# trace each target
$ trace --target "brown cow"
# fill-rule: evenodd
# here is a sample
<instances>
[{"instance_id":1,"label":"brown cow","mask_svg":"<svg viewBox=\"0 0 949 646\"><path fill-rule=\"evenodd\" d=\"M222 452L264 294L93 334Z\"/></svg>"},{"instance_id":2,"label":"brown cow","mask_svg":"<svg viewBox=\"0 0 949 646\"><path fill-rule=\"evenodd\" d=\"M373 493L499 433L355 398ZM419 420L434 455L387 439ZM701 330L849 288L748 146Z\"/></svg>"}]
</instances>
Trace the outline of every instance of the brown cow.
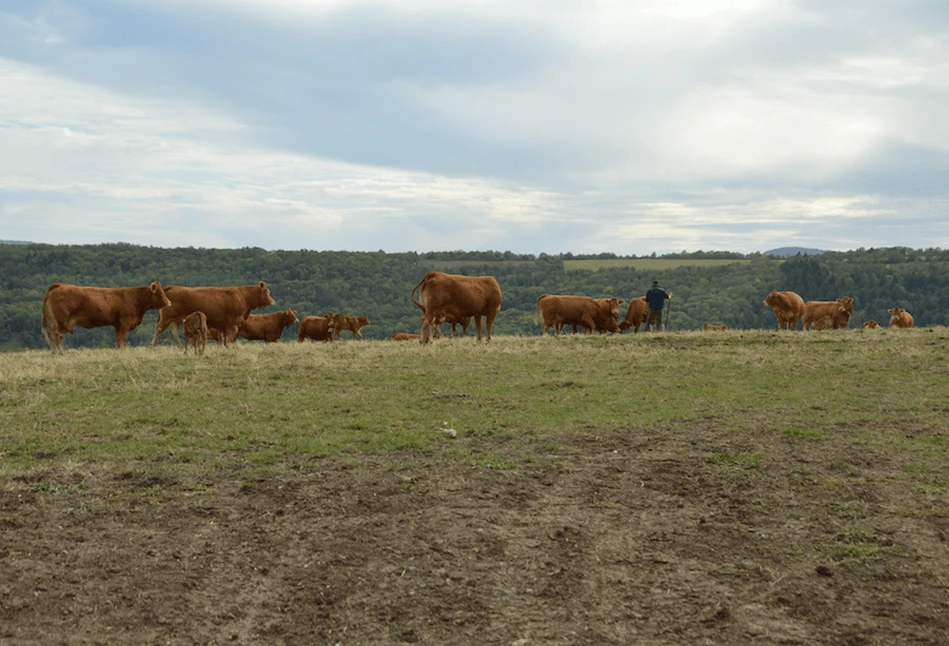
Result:
<instances>
[{"instance_id":1,"label":"brown cow","mask_svg":"<svg viewBox=\"0 0 949 646\"><path fill-rule=\"evenodd\" d=\"M619 326L622 331L634 328L634 333L638 333L640 326L647 322L648 314L648 309L645 296L630 299L624 320Z\"/></svg>"},{"instance_id":2,"label":"brown cow","mask_svg":"<svg viewBox=\"0 0 949 646\"><path fill-rule=\"evenodd\" d=\"M187 315L194 311L202 311L206 314L208 326L222 330L225 345L235 340L240 326L253 310L271 305L275 303L266 284L262 281L255 285L224 287L196 287L168 286L165 291L172 304L161 309L154 336L151 345L156 345L160 335L169 327L176 344L181 348L181 343L178 336L178 327Z\"/></svg>"},{"instance_id":3,"label":"brown cow","mask_svg":"<svg viewBox=\"0 0 949 646\"><path fill-rule=\"evenodd\" d=\"M249 314L247 318L239 327L238 336L250 340L264 340L267 344L279 341L283 335L284 329L298 322L297 311L288 308L283 311L266 314Z\"/></svg>"},{"instance_id":4,"label":"brown cow","mask_svg":"<svg viewBox=\"0 0 949 646\"><path fill-rule=\"evenodd\" d=\"M596 330L619 331L617 324L619 306L623 301L614 297L597 299L584 296L566 296L543 294L536 300L535 323L542 319L542 334L546 334L552 325L556 334L560 334L565 324L579 324L588 335Z\"/></svg>"},{"instance_id":5,"label":"brown cow","mask_svg":"<svg viewBox=\"0 0 949 646\"><path fill-rule=\"evenodd\" d=\"M609 332L610 334L622 332L620 328L617 324L618 318L618 305L623 304L623 300L612 298L600 298L595 300L600 308L600 312L606 311L610 313L606 315L594 317L595 331L599 333ZM578 330L578 324L583 329L582 323L574 319L571 323L573 333L576 334ZM614 299L616 302L616 314L612 313ZM563 329L562 324L558 330L558 334Z\"/></svg>"},{"instance_id":6,"label":"brown cow","mask_svg":"<svg viewBox=\"0 0 949 646\"><path fill-rule=\"evenodd\" d=\"M725 324L717 325L709 323L704 323L702 329L704 331L727 331L729 327Z\"/></svg>"},{"instance_id":7,"label":"brown cow","mask_svg":"<svg viewBox=\"0 0 949 646\"><path fill-rule=\"evenodd\" d=\"M864 328L871 329L882 329L882 325L881 327L876 321L871 319L871 320L866 321L864 324Z\"/></svg>"},{"instance_id":8,"label":"brown cow","mask_svg":"<svg viewBox=\"0 0 949 646\"><path fill-rule=\"evenodd\" d=\"M817 330L822 330L846 328L851 318L851 313L845 310L842 310L835 313L813 321L810 329Z\"/></svg>"},{"instance_id":9,"label":"brown cow","mask_svg":"<svg viewBox=\"0 0 949 646\"><path fill-rule=\"evenodd\" d=\"M796 329L797 323L804 315L804 301L798 294L792 291L782 291L772 290L764 300L763 304L772 308L777 319L779 329Z\"/></svg>"},{"instance_id":10,"label":"brown cow","mask_svg":"<svg viewBox=\"0 0 949 646\"><path fill-rule=\"evenodd\" d=\"M416 334L400 332L392 335L391 339L395 341L414 341L420 339L420 335Z\"/></svg>"},{"instance_id":11,"label":"brown cow","mask_svg":"<svg viewBox=\"0 0 949 646\"><path fill-rule=\"evenodd\" d=\"M830 324L834 330L840 327L846 327L853 312L853 298L845 296L833 301L807 301L804 306L803 325L803 330L809 330L815 322L825 318L831 318Z\"/></svg>"},{"instance_id":12,"label":"brown cow","mask_svg":"<svg viewBox=\"0 0 949 646\"><path fill-rule=\"evenodd\" d=\"M914 327L914 320L911 314L902 308L896 307L888 310L891 315L889 323L889 328L910 328Z\"/></svg>"},{"instance_id":13,"label":"brown cow","mask_svg":"<svg viewBox=\"0 0 949 646\"><path fill-rule=\"evenodd\" d=\"M300 322L298 330L298 341L302 343L305 340L331 342L333 341L337 315L330 311L324 316L306 316Z\"/></svg>"},{"instance_id":14,"label":"brown cow","mask_svg":"<svg viewBox=\"0 0 949 646\"><path fill-rule=\"evenodd\" d=\"M57 282L50 285L46 290L42 304L41 324L43 333L53 352L64 352L64 336L66 332L73 333L75 326L90 328L113 326L115 331L116 348L128 347L128 333L141 323L147 311L169 306L169 300L160 283L156 281L147 286L110 288L79 286Z\"/></svg>"},{"instance_id":15,"label":"brown cow","mask_svg":"<svg viewBox=\"0 0 949 646\"><path fill-rule=\"evenodd\" d=\"M339 339L341 331L346 330L351 331L353 340L357 338L363 339L360 328L370 324L369 319L365 316L355 317L348 315L337 314L335 318L334 338Z\"/></svg>"},{"instance_id":16,"label":"brown cow","mask_svg":"<svg viewBox=\"0 0 949 646\"><path fill-rule=\"evenodd\" d=\"M222 331L216 328L212 327L208 327L208 339L214 341L220 345L224 343L224 335ZM236 339L231 339L232 342Z\"/></svg>"},{"instance_id":17,"label":"brown cow","mask_svg":"<svg viewBox=\"0 0 949 646\"><path fill-rule=\"evenodd\" d=\"M491 276L464 276L432 271L425 274L412 290L411 296L414 303L423 310L420 342L424 343L428 341L434 322L442 316L452 316L458 319L469 317L474 318L478 341L482 341L482 324L481 317L485 316L486 339L490 342L493 323L501 307L502 296L500 287L495 278Z\"/></svg>"},{"instance_id":18,"label":"brown cow","mask_svg":"<svg viewBox=\"0 0 949 646\"><path fill-rule=\"evenodd\" d=\"M206 315L200 311L190 313L183 321L183 328L185 340L185 353L187 354L189 346L193 347L195 354L203 354L206 347L209 332Z\"/></svg>"},{"instance_id":19,"label":"brown cow","mask_svg":"<svg viewBox=\"0 0 949 646\"><path fill-rule=\"evenodd\" d=\"M441 325L447 323L451 325L451 337L454 338L457 332L457 328L461 327L461 336L467 336L467 329L472 317L468 316L458 316L452 313L446 311L436 317L432 324L433 337L440 337L442 334L440 329Z\"/></svg>"}]
</instances>

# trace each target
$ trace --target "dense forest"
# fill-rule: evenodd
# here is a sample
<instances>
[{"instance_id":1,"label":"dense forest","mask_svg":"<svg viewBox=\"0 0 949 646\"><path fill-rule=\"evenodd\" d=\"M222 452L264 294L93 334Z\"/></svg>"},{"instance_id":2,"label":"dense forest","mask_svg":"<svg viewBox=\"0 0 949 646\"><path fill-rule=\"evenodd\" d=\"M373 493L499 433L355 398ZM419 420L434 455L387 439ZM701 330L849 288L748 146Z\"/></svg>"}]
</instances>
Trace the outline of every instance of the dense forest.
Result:
<instances>
[{"instance_id":1,"label":"dense forest","mask_svg":"<svg viewBox=\"0 0 949 646\"><path fill-rule=\"evenodd\" d=\"M625 300L643 294L654 278L675 295L670 304L670 330L699 329L704 321L741 329L776 327L773 313L761 303L771 288L796 291L807 300L831 300L847 294L855 299L852 328L871 318L886 325L888 309L899 305L912 313L918 326L949 325L949 251L938 249L880 248L779 258L758 254L745 255L728 252L696 252L665 255L662 268L606 267L594 270L566 270L564 260L624 258L615 254L583 255L518 255L507 251L407 253L324 251L270 251L258 248L230 250L183 248L169 249L122 244L80 245L0 244L0 350L47 347L40 328L41 303L46 286L55 281L98 286L137 286L157 280L164 285L211 286L248 284L266 281L277 304L258 313L292 307L300 317L334 312L368 316L372 323L362 331L366 338L386 338L399 331L418 332L420 313L410 299L411 290L424 273L433 269L463 274L495 276L503 290L503 305L494 327L497 334L536 335L540 329L534 321L535 301L543 293L618 297ZM77 330L67 338L67 347L96 347L113 345L113 329ZM130 336L132 346L150 343L158 313L152 311ZM716 266L689 265L690 260L717 259ZM285 340L295 339L295 326L286 332Z\"/></svg>"}]
</instances>

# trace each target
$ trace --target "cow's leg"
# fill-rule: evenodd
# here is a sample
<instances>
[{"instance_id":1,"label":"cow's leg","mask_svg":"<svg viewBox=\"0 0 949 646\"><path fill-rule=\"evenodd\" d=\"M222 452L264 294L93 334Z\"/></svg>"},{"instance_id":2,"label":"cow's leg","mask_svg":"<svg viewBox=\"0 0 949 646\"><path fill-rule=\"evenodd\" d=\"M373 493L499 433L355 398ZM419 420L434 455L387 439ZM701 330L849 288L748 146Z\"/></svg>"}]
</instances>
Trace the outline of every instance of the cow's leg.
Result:
<instances>
[{"instance_id":1,"label":"cow's leg","mask_svg":"<svg viewBox=\"0 0 949 646\"><path fill-rule=\"evenodd\" d=\"M155 332L153 336L153 339L150 345L153 346L157 345L158 340L160 336L165 330L169 324L166 320L164 322L160 314L159 318L156 322Z\"/></svg>"},{"instance_id":2,"label":"cow's leg","mask_svg":"<svg viewBox=\"0 0 949 646\"><path fill-rule=\"evenodd\" d=\"M116 326L115 328L116 349L121 349L127 346L127 340L129 332L127 328L120 326Z\"/></svg>"},{"instance_id":3,"label":"cow's leg","mask_svg":"<svg viewBox=\"0 0 949 646\"><path fill-rule=\"evenodd\" d=\"M151 343L152 346L156 345L159 337L166 329L169 330L178 348L182 348L183 346L179 333L180 323L173 320L164 320L160 317L158 322L156 322L156 330Z\"/></svg>"},{"instance_id":4,"label":"cow's leg","mask_svg":"<svg viewBox=\"0 0 949 646\"><path fill-rule=\"evenodd\" d=\"M430 329L432 325L432 316L427 312L422 314L421 320L420 343L429 343Z\"/></svg>"},{"instance_id":5,"label":"cow's leg","mask_svg":"<svg viewBox=\"0 0 949 646\"><path fill-rule=\"evenodd\" d=\"M494 313L488 313L485 315L485 319L486 337L487 341L491 341L491 334L494 320L497 314L496 312ZM480 322L480 316L476 318Z\"/></svg>"},{"instance_id":6,"label":"cow's leg","mask_svg":"<svg viewBox=\"0 0 949 646\"><path fill-rule=\"evenodd\" d=\"M474 317L475 318L476 336L478 342L482 342L482 325L481 316L479 315Z\"/></svg>"},{"instance_id":7,"label":"cow's leg","mask_svg":"<svg viewBox=\"0 0 949 646\"><path fill-rule=\"evenodd\" d=\"M64 342L65 334L63 330L56 324L55 327L51 329L51 338L52 336L51 349L54 354L60 354L65 352L65 346Z\"/></svg>"}]
</instances>

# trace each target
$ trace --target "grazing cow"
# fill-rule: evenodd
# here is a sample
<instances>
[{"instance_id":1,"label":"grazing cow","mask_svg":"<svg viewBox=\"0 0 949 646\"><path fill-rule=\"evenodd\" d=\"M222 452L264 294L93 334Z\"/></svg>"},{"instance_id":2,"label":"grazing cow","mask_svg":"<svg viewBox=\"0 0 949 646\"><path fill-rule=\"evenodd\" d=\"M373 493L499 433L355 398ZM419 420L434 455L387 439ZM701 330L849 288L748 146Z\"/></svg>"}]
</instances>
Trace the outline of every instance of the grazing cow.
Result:
<instances>
[{"instance_id":1,"label":"grazing cow","mask_svg":"<svg viewBox=\"0 0 949 646\"><path fill-rule=\"evenodd\" d=\"M882 329L882 325L881 327L876 321L871 319L871 320L866 321L864 324L864 328L871 329Z\"/></svg>"},{"instance_id":2,"label":"grazing cow","mask_svg":"<svg viewBox=\"0 0 949 646\"><path fill-rule=\"evenodd\" d=\"M187 315L194 311L202 311L206 314L208 326L222 330L224 346L235 340L240 326L247 318L252 310L271 305L275 303L266 284L262 281L255 285L224 287L196 287L168 286L165 291L172 304L161 309L154 336L151 345L156 345L160 335L171 326L171 332L176 344L180 347L177 328Z\"/></svg>"},{"instance_id":3,"label":"grazing cow","mask_svg":"<svg viewBox=\"0 0 949 646\"><path fill-rule=\"evenodd\" d=\"M814 323L822 319L829 318L832 328L846 327L853 312L853 298L845 296L833 301L807 301L804 306L803 325L803 330L809 330Z\"/></svg>"},{"instance_id":4,"label":"grazing cow","mask_svg":"<svg viewBox=\"0 0 949 646\"><path fill-rule=\"evenodd\" d=\"M284 329L298 322L297 311L288 308L283 311L266 314L249 314L247 318L239 327L238 336L250 340L264 340L267 344L279 341L283 335Z\"/></svg>"},{"instance_id":5,"label":"grazing cow","mask_svg":"<svg viewBox=\"0 0 949 646\"><path fill-rule=\"evenodd\" d=\"M619 326L622 331L634 328L634 333L638 333L640 326L646 323L648 318L648 308L645 295L630 300L624 320Z\"/></svg>"},{"instance_id":6,"label":"grazing cow","mask_svg":"<svg viewBox=\"0 0 949 646\"><path fill-rule=\"evenodd\" d=\"M391 339L395 341L416 341L420 339L420 335L418 334L400 332L392 335Z\"/></svg>"},{"instance_id":7,"label":"grazing cow","mask_svg":"<svg viewBox=\"0 0 949 646\"><path fill-rule=\"evenodd\" d=\"M324 316L306 316L300 322L298 330L298 341L302 343L305 340L331 342L333 341L337 315L330 311Z\"/></svg>"},{"instance_id":8,"label":"grazing cow","mask_svg":"<svg viewBox=\"0 0 949 646\"><path fill-rule=\"evenodd\" d=\"M702 330L705 331L727 331L729 327L725 324L717 325L705 322L703 325Z\"/></svg>"},{"instance_id":9,"label":"grazing cow","mask_svg":"<svg viewBox=\"0 0 949 646\"><path fill-rule=\"evenodd\" d=\"M889 323L889 328L910 328L914 327L914 320L911 314L902 308L896 307L888 310L891 315Z\"/></svg>"},{"instance_id":10,"label":"grazing cow","mask_svg":"<svg viewBox=\"0 0 949 646\"><path fill-rule=\"evenodd\" d=\"M452 316L458 319L469 317L474 318L478 342L482 340L482 325L481 316L485 317L486 340L490 341L493 322L501 307L502 296L500 286L493 276L472 276L456 275L433 271L425 274L412 290L411 296L414 303L423 311L420 343L428 342L431 331L435 326L435 321L441 321L441 316L447 317Z\"/></svg>"},{"instance_id":11,"label":"grazing cow","mask_svg":"<svg viewBox=\"0 0 949 646\"><path fill-rule=\"evenodd\" d=\"M620 330L617 324L619 309L619 305L624 302L614 297L597 299L584 296L564 296L544 294L536 300L535 322L539 322L538 318L542 319L542 334L546 334L552 325L556 334L560 334L564 325L571 324L579 324L587 334L597 330L604 330L613 332Z\"/></svg>"},{"instance_id":12,"label":"grazing cow","mask_svg":"<svg viewBox=\"0 0 949 646\"><path fill-rule=\"evenodd\" d=\"M187 354L189 346L194 349L195 354L203 354L207 343L209 331L206 315L199 310L188 315L183 322L183 326L185 341L185 353Z\"/></svg>"},{"instance_id":13,"label":"grazing cow","mask_svg":"<svg viewBox=\"0 0 949 646\"><path fill-rule=\"evenodd\" d=\"M337 314L335 318L334 338L339 339L341 331L346 330L351 331L353 340L357 338L363 339L360 328L370 324L369 320L366 316L355 317L348 315Z\"/></svg>"},{"instance_id":14,"label":"grazing cow","mask_svg":"<svg viewBox=\"0 0 949 646\"><path fill-rule=\"evenodd\" d=\"M46 290L42 304L41 324L43 333L53 352L64 352L64 336L66 332L73 333L75 325L86 328L113 326L115 331L116 349L128 346L128 333L141 323L147 311L169 306L169 300L160 283L156 281L147 286L110 288L79 286L57 282L50 285Z\"/></svg>"},{"instance_id":15,"label":"grazing cow","mask_svg":"<svg viewBox=\"0 0 949 646\"><path fill-rule=\"evenodd\" d=\"M764 300L763 304L772 308L777 319L779 329L796 329L797 322L804 316L804 301L798 294L792 291L782 291L772 290Z\"/></svg>"},{"instance_id":16,"label":"grazing cow","mask_svg":"<svg viewBox=\"0 0 949 646\"><path fill-rule=\"evenodd\" d=\"M601 311L610 311L609 315L594 317L595 331L601 333L608 332L612 334L621 332L621 328L617 325L618 317L618 306L625 301L611 298L601 298L595 299L601 308ZM582 323L577 320L570 322L573 334L577 334L579 324L582 330L583 328ZM612 312L612 303L614 299L617 303L615 316ZM558 333L562 330L562 326L558 329Z\"/></svg>"}]
</instances>

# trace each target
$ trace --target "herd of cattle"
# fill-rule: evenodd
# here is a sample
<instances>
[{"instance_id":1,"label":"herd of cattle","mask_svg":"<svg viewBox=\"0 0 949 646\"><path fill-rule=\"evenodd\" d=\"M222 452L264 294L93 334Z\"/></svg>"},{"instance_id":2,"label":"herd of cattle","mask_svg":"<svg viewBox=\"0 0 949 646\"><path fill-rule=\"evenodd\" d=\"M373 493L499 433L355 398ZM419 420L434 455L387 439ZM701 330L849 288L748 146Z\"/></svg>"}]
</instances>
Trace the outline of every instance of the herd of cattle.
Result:
<instances>
[{"instance_id":1,"label":"herd of cattle","mask_svg":"<svg viewBox=\"0 0 949 646\"><path fill-rule=\"evenodd\" d=\"M87 328L114 326L117 349L126 346L129 332L141 324L148 310L160 311L151 345L155 345L163 332L169 330L179 348L182 344L177 331L184 326L185 351L203 352L209 338L225 345L239 338L277 342L286 328L299 322L298 340L331 341L350 330L353 339L362 338L360 329L369 324L369 319L330 312L323 316L306 316L300 319L292 308L268 314L253 314L252 310L276 304L266 284L226 287L187 287L175 285L164 287L157 281L142 287L105 288L73 285L57 282L47 287L42 304L42 331L53 352L63 352L65 332L72 333L76 325ZM501 307L501 288L493 276L464 276L432 271L424 275L411 292L411 300L421 311L421 334L396 333L392 340L416 340L423 343L440 335L443 324L450 324L452 337L459 325L464 335L473 318L478 341L482 341L482 316L486 340L490 340L493 323ZM578 325L585 333L600 332L614 333L632 329L638 333L649 313L644 296L630 300L624 319L619 321L620 299L543 294L536 300L535 321L541 324L544 335L552 328L557 335L569 324L576 333ZM773 309L780 329L795 329L800 320L804 329L838 329L848 326L853 312L853 298L843 296L835 301L805 301L796 292L772 290L763 303ZM899 307L890 309L890 328L913 327L913 317ZM703 324L704 331L726 330L726 325ZM867 328L881 327L873 320L865 322Z\"/></svg>"},{"instance_id":2,"label":"herd of cattle","mask_svg":"<svg viewBox=\"0 0 949 646\"><path fill-rule=\"evenodd\" d=\"M838 329L847 327L853 314L853 298L846 296L839 298L834 301L805 301L796 292L772 290L762 303L767 306L772 307L780 329L796 329L797 322L801 321L804 330L817 329ZM895 307L888 310L890 315L889 328L910 328L914 326L913 316L903 308ZM883 327L871 319L864 323L865 328L875 329Z\"/></svg>"}]
</instances>

